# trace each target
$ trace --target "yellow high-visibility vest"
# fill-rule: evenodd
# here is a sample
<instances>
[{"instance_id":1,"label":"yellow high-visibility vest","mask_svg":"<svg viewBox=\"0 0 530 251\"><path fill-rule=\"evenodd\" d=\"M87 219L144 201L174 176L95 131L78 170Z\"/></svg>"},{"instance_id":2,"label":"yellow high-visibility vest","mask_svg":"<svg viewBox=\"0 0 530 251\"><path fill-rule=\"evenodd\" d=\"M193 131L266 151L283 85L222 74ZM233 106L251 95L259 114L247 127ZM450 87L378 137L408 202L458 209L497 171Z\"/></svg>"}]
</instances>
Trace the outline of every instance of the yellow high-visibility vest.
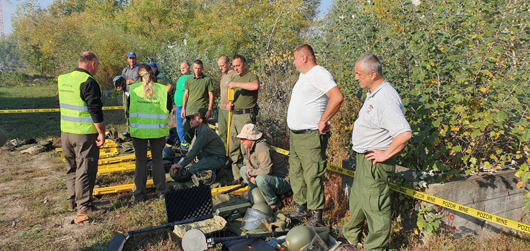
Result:
<instances>
[{"instance_id":1,"label":"yellow high-visibility vest","mask_svg":"<svg viewBox=\"0 0 530 251\"><path fill-rule=\"evenodd\" d=\"M92 134L97 133L94 123L88 109L87 103L81 99L81 87L89 78L93 78L92 76L84 72L78 71L73 71L73 72L58 76L58 85L60 106L61 124L61 131L64 132L76 134Z\"/></svg>"},{"instance_id":2,"label":"yellow high-visibility vest","mask_svg":"<svg viewBox=\"0 0 530 251\"><path fill-rule=\"evenodd\" d=\"M156 83L154 83L155 95L150 99L144 98L144 90L141 82L130 86L130 105L129 112L130 132L132 137L144 139L157 138L165 137L168 132L168 118L169 112L167 109L167 86Z\"/></svg>"}]
</instances>

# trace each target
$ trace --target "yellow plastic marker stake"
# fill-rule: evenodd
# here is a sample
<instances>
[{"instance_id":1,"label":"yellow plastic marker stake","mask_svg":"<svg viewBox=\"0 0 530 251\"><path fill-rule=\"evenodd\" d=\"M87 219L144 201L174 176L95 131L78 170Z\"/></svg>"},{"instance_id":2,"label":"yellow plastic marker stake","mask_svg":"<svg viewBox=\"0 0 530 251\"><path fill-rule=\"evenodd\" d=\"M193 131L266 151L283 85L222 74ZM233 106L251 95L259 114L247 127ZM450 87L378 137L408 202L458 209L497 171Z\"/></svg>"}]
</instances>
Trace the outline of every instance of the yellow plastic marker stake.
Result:
<instances>
[{"instance_id":1,"label":"yellow plastic marker stake","mask_svg":"<svg viewBox=\"0 0 530 251\"><path fill-rule=\"evenodd\" d=\"M226 156L229 157L229 151L230 133L231 123L232 113L231 108L228 115L227 132L227 137ZM230 88L228 88L228 100L231 107L233 104L235 94L235 90Z\"/></svg>"}]
</instances>

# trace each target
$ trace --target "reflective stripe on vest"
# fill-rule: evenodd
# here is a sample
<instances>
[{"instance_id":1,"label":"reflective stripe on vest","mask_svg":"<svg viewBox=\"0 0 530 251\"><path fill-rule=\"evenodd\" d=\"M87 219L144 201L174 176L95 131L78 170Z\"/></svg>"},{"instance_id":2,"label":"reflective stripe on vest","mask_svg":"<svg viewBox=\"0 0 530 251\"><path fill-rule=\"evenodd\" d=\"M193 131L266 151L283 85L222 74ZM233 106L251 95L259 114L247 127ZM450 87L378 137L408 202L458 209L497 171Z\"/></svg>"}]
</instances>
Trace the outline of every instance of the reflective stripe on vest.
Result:
<instances>
[{"instance_id":1,"label":"reflective stripe on vest","mask_svg":"<svg viewBox=\"0 0 530 251\"><path fill-rule=\"evenodd\" d=\"M78 106L66 104L61 103L60 106L60 108L65 109L75 110L80 111L88 111L88 107L86 106Z\"/></svg>"},{"instance_id":2,"label":"reflective stripe on vest","mask_svg":"<svg viewBox=\"0 0 530 251\"><path fill-rule=\"evenodd\" d=\"M91 134L98 133L94 125L91 115L88 111L87 103L81 99L81 86L90 78L94 78L90 75L81 71L73 71L73 72L58 76L58 83L61 120L61 131L64 132L76 134Z\"/></svg>"},{"instance_id":3,"label":"reflective stripe on vest","mask_svg":"<svg viewBox=\"0 0 530 251\"><path fill-rule=\"evenodd\" d=\"M129 120L130 124L129 128L132 137L145 139L166 137L167 133L169 112L167 109L167 86L155 83L153 88L154 96L150 99L144 98L144 89L141 83L137 83L130 86L130 99Z\"/></svg>"},{"instance_id":4,"label":"reflective stripe on vest","mask_svg":"<svg viewBox=\"0 0 530 251\"><path fill-rule=\"evenodd\" d=\"M162 115L152 114L134 113L130 113L130 116L128 117L148 118L146 119L168 119L168 115Z\"/></svg>"},{"instance_id":5,"label":"reflective stripe on vest","mask_svg":"<svg viewBox=\"0 0 530 251\"><path fill-rule=\"evenodd\" d=\"M156 129L165 128L169 125L165 124L154 124L156 125L148 124L130 124L131 127L141 129Z\"/></svg>"},{"instance_id":6,"label":"reflective stripe on vest","mask_svg":"<svg viewBox=\"0 0 530 251\"><path fill-rule=\"evenodd\" d=\"M91 117L87 118L78 118L72 117L61 115L61 120L63 120L73 122L89 123L93 123L93 121Z\"/></svg>"}]
</instances>

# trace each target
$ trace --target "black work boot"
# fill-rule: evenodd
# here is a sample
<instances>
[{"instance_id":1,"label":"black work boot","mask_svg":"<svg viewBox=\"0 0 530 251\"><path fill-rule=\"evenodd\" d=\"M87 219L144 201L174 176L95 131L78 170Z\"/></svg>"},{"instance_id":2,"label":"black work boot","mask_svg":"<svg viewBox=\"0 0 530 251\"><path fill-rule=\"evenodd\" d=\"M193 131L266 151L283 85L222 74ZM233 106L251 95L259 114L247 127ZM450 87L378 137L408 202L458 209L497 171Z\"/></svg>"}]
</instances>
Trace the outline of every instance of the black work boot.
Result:
<instances>
[{"instance_id":1,"label":"black work boot","mask_svg":"<svg viewBox=\"0 0 530 251\"><path fill-rule=\"evenodd\" d=\"M320 227L325 226L323 221L322 218L323 210L321 209L319 210L314 210L310 211L310 213L309 226L314 227Z\"/></svg>"},{"instance_id":2,"label":"black work boot","mask_svg":"<svg viewBox=\"0 0 530 251\"><path fill-rule=\"evenodd\" d=\"M302 220L307 216L307 208L305 204L303 205L299 205L299 204L295 202L295 209L290 215L291 218L294 218L301 221Z\"/></svg>"}]
</instances>

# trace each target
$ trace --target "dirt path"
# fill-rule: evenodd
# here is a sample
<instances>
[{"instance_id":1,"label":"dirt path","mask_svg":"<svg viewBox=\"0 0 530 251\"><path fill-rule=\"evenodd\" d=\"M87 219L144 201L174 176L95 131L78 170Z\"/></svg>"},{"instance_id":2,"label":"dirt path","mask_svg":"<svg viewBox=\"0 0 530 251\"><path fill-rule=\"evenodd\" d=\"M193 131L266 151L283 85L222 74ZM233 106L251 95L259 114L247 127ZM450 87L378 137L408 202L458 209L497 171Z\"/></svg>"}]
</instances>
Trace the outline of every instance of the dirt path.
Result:
<instances>
[{"instance_id":1,"label":"dirt path","mask_svg":"<svg viewBox=\"0 0 530 251\"><path fill-rule=\"evenodd\" d=\"M50 249L71 250L76 249L76 239L89 229L70 224L71 220L75 218L75 214L66 211L66 191L64 173L64 165L56 154L52 152L47 152L35 155L22 154L18 152L9 152L0 150L0 208L0 250L15 250L31 250L34 244L36 249ZM39 239L46 239L44 247Z\"/></svg>"}]
</instances>

